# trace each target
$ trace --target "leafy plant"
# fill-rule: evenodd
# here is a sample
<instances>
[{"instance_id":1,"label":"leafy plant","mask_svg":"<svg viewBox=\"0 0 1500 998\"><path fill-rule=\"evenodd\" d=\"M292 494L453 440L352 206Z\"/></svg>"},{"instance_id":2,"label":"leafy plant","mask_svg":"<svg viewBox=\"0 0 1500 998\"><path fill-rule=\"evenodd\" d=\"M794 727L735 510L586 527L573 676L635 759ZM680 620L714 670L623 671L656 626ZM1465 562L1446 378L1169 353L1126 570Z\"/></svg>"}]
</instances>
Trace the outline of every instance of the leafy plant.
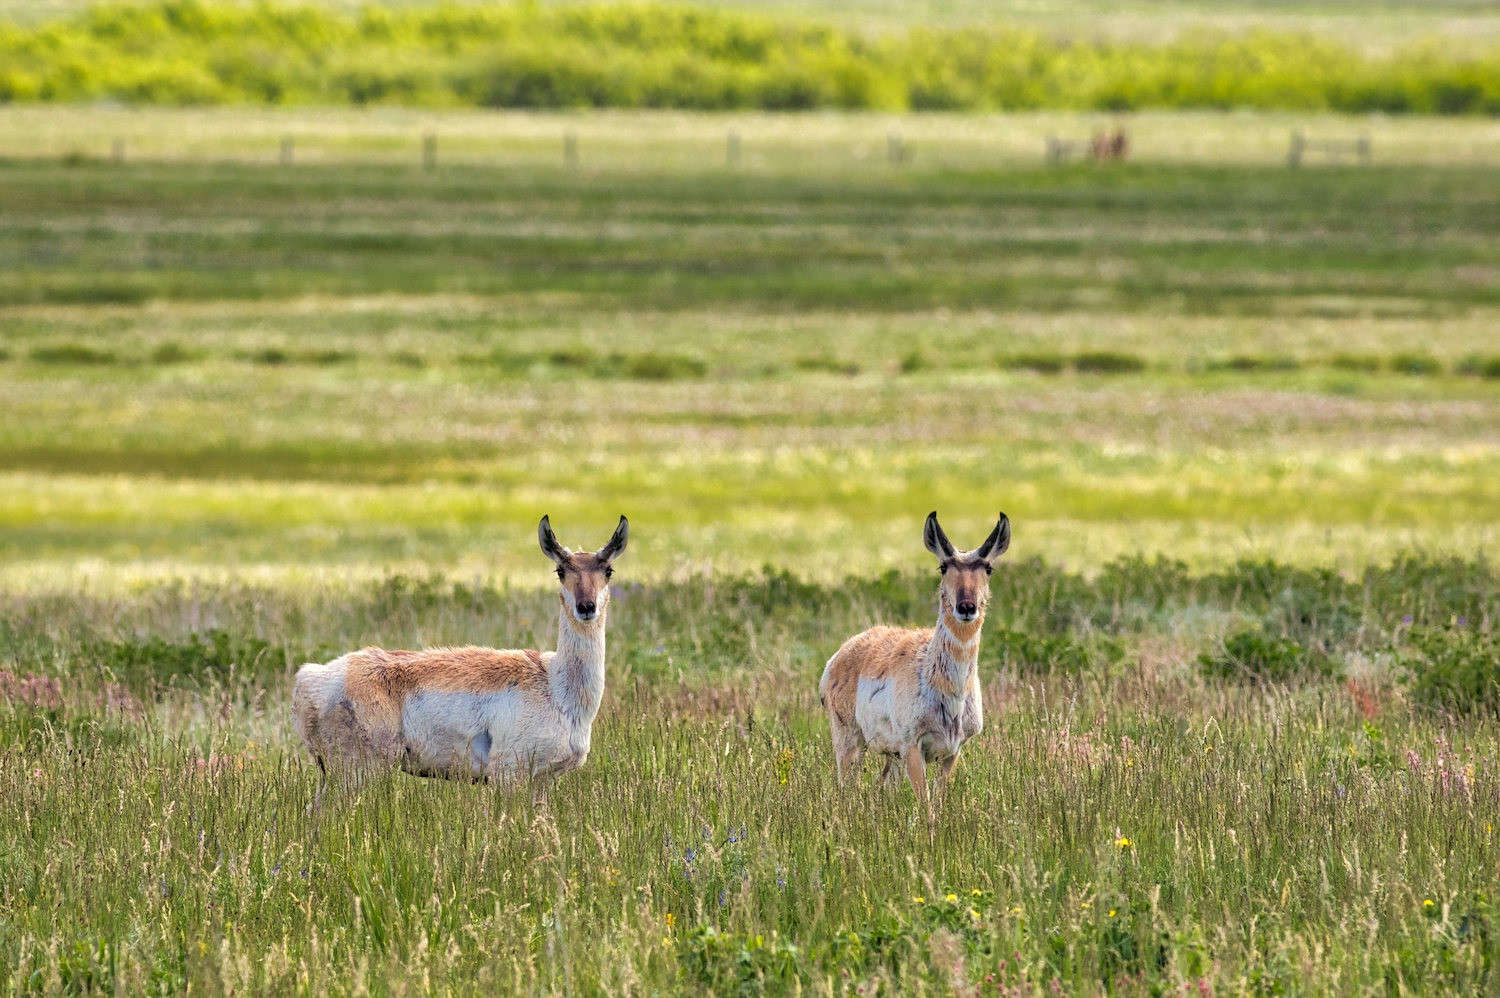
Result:
<instances>
[{"instance_id":1,"label":"leafy plant","mask_svg":"<svg viewBox=\"0 0 1500 998\"><path fill-rule=\"evenodd\" d=\"M1289 639L1268 635L1259 631L1244 631L1229 636L1212 653L1204 653L1199 656L1200 669L1205 675L1217 678L1250 680L1261 683L1288 681L1302 675L1330 675L1333 671L1332 664L1326 655L1315 649L1310 650Z\"/></svg>"},{"instance_id":2,"label":"leafy plant","mask_svg":"<svg viewBox=\"0 0 1500 998\"><path fill-rule=\"evenodd\" d=\"M1415 627L1406 632L1398 650L1411 696L1419 702L1435 708L1465 713L1480 711L1491 712L1500 706L1500 642L1493 633L1484 633L1474 627L1452 626L1448 627Z\"/></svg>"}]
</instances>

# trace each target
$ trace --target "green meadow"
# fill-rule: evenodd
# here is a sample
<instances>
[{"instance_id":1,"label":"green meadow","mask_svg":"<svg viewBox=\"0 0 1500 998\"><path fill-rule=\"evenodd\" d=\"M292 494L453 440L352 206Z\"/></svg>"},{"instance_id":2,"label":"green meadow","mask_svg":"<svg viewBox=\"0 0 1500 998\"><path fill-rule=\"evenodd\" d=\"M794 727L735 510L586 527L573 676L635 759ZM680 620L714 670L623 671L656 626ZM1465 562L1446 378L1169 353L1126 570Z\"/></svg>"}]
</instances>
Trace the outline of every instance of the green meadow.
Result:
<instances>
[{"instance_id":1,"label":"green meadow","mask_svg":"<svg viewBox=\"0 0 1500 998\"><path fill-rule=\"evenodd\" d=\"M814 115L6 106L0 112L0 952L4 994L1417 995L1497 992L1497 555L1500 551L1500 130L1488 119L1273 113ZM319 779L292 736L287 704L296 665L364 645L550 647L557 605L535 532L547 512L565 545L598 547L621 512L632 520L610 613L608 686L589 761L548 795L382 774L313 802ZM815 681L841 640L872 623L930 623L937 576L920 540L921 517L936 507L955 543L977 544L1002 508L1015 525L981 646L987 716L931 826L908 788L837 787ZM1130 130L1128 162L1045 161L1048 136L1075 143L1117 126ZM1316 150L1287 167L1292 132L1320 141L1370 138L1371 162Z\"/></svg>"}]
</instances>

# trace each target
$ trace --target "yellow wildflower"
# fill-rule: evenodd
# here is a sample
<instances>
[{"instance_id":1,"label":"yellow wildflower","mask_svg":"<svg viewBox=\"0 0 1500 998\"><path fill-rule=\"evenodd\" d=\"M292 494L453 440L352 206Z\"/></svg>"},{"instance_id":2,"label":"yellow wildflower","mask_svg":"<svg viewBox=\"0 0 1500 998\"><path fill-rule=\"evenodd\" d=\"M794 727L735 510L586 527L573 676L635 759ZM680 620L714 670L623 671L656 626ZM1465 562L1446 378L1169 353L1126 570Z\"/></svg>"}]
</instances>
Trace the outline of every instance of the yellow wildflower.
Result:
<instances>
[{"instance_id":1,"label":"yellow wildflower","mask_svg":"<svg viewBox=\"0 0 1500 998\"><path fill-rule=\"evenodd\" d=\"M971 889L971 896L976 897L982 896L982 891L978 889Z\"/></svg>"},{"instance_id":2,"label":"yellow wildflower","mask_svg":"<svg viewBox=\"0 0 1500 998\"><path fill-rule=\"evenodd\" d=\"M1120 837L1115 842L1116 846L1121 849L1126 849L1131 848L1133 844L1128 837Z\"/></svg>"},{"instance_id":3,"label":"yellow wildflower","mask_svg":"<svg viewBox=\"0 0 1500 998\"><path fill-rule=\"evenodd\" d=\"M1435 902L1431 899L1425 899L1423 903L1424 908L1430 909L1435 907Z\"/></svg>"},{"instance_id":4,"label":"yellow wildflower","mask_svg":"<svg viewBox=\"0 0 1500 998\"><path fill-rule=\"evenodd\" d=\"M913 903L920 904L925 903L925 898L921 896L913 896L912 899Z\"/></svg>"},{"instance_id":5,"label":"yellow wildflower","mask_svg":"<svg viewBox=\"0 0 1500 998\"><path fill-rule=\"evenodd\" d=\"M976 909L970 908L969 913L973 919L979 919L981 916L979 912Z\"/></svg>"},{"instance_id":6,"label":"yellow wildflower","mask_svg":"<svg viewBox=\"0 0 1500 998\"><path fill-rule=\"evenodd\" d=\"M945 900L948 902L953 903L957 901L957 895L953 893L946 894Z\"/></svg>"},{"instance_id":7,"label":"yellow wildflower","mask_svg":"<svg viewBox=\"0 0 1500 998\"><path fill-rule=\"evenodd\" d=\"M1117 909L1109 909L1108 916L1110 918L1114 918L1117 913Z\"/></svg>"},{"instance_id":8,"label":"yellow wildflower","mask_svg":"<svg viewBox=\"0 0 1500 998\"><path fill-rule=\"evenodd\" d=\"M666 923L669 930L673 928L675 924L675 915L669 911L666 915Z\"/></svg>"}]
</instances>

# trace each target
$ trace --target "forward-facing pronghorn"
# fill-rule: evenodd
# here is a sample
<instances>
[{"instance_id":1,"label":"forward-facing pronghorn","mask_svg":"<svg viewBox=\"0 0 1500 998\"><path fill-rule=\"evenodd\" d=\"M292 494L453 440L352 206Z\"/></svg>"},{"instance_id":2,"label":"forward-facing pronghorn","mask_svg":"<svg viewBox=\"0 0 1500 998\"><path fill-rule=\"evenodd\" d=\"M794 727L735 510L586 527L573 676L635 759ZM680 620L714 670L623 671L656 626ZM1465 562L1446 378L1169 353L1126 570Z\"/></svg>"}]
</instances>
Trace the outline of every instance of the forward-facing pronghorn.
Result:
<instances>
[{"instance_id":1,"label":"forward-facing pronghorn","mask_svg":"<svg viewBox=\"0 0 1500 998\"><path fill-rule=\"evenodd\" d=\"M596 552L574 553L559 544L546 516L539 523L539 539L543 553L554 562L561 587L558 644L556 652L468 647L399 652L367 647L325 664L305 664L297 674L293 696L295 730L326 773L327 762L399 764L406 771L422 775L494 780L555 775L581 766L589 755L592 724L600 706L605 680L605 632L612 561L627 547L628 523L623 515L610 541Z\"/></svg>"},{"instance_id":2,"label":"forward-facing pronghorn","mask_svg":"<svg viewBox=\"0 0 1500 998\"><path fill-rule=\"evenodd\" d=\"M920 800L927 801L926 765L937 762L940 780L949 777L963 744L982 729L982 695L977 670L980 633L989 598L989 580L995 560L1009 547L1010 522L1003 512L990 536L974 551L956 552L932 512L924 527L924 546L938 558L941 577L936 628L915 629L875 626L847 640L828 661L820 683L820 697L829 714L840 782L856 776L867 747L887 757L883 775L888 783L899 780L900 762Z\"/></svg>"}]
</instances>

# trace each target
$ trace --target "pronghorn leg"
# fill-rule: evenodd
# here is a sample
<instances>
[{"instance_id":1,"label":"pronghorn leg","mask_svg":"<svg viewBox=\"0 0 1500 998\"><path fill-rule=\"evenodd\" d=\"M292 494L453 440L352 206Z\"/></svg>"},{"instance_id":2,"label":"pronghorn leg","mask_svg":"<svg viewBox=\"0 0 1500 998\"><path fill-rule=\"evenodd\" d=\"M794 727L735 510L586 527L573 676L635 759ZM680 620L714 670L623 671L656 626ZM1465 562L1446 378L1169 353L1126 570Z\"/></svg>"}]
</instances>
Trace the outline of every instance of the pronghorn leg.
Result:
<instances>
[{"instance_id":1,"label":"pronghorn leg","mask_svg":"<svg viewBox=\"0 0 1500 998\"><path fill-rule=\"evenodd\" d=\"M959 752L957 751L951 756L946 758L940 763L937 775L940 785L945 783L949 780L959 758Z\"/></svg>"},{"instance_id":2,"label":"pronghorn leg","mask_svg":"<svg viewBox=\"0 0 1500 998\"><path fill-rule=\"evenodd\" d=\"M920 745L911 745L905 753L905 763L907 776L918 799L924 803L929 802L929 797L926 776L926 765Z\"/></svg>"},{"instance_id":3,"label":"pronghorn leg","mask_svg":"<svg viewBox=\"0 0 1500 998\"><path fill-rule=\"evenodd\" d=\"M865 744L863 735L856 725L845 724L835 715L830 712L830 718L834 752L837 762L837 773L840 785L845 785L851 777L857 779L865 750Z\"/></svg>"},{"instance_id":4,"label":"pronghorn leg","mask_svg":"<svg viewBox=\"0 0 1500 998\"><path fill-rule=\"evenodd\" d=\"M899 756L887 754L881 776L882 785L889 787L898 783L901 777L900 760Z\"/></svg>"}]
</instances>

